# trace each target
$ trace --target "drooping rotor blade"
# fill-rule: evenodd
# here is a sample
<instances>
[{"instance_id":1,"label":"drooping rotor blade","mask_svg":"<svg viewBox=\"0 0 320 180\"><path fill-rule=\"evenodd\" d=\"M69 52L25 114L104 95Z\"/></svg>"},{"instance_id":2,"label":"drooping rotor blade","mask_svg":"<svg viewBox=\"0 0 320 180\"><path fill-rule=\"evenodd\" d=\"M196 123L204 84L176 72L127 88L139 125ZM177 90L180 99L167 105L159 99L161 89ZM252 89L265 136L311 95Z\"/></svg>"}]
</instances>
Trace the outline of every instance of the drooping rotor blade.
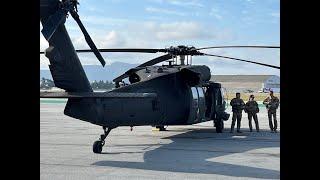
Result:
<instances>
[{"instance_id":1,"label":"drooping rotor blade","mask_svg":"<svg viewBox=\"0 0 320 180\"><path fill-rule=\"evenodd\" d=\"M163 52L167 52L167 50L165 49L150 49L134 48L118 48L116 49L98 49L100 53L105 52L119 52L136 53L152 53ZM76 52L80 53L84 53L93 52L93 50L91 49L83 49L79 50L76 50ZM40 54L44 54L44 52L40 52Z\"/></svg>"},{"instance_id":2,"label":"drooping rotor blade","mask_svg":"<svg viewBox=\"0 0 320 180\"><path fill-rule=\"evenodd\" d=\"M168 54L161 56L148 61L136 67L136 69L135 71L135 68L133 68L129 70L125 73L121 75L114 79L113 80L114 82L121 81L121 80L126 78L130 76L130 74L134 72L139 69L139 67L142 67L151 66L164 61L168 60L172 58L172 55Z\"/></svg>"},{"instance_id":3,"label":"drooping rotor blade","mask_svg":"<svg viewBox=\"0 0 320 180\"><path fill-rule=\"evenodd\" d=\"M280 48L280 46L211 46L213 47L209 47L197 48L196 50L210 49L219 48Z\"/></svg>"},{"instance_id":4,"label":"drooping rotor blade","mask_svg":"<svg viewBox=\"0 0 320 180\"><path fill-rule=\"evenodd\" d=\"M135 67L137 68L132 68L127 71L121 75L114 79L113 80L114 82L121 81L121 80L126 78L130 76L130 74L131 74L139 70L140 69L142 68L139 68Z\"/></svg>"},{"instance_id":5,"label":"drooping rotor blade","mask_svg":"<svg viewBox=\"0 0 320 180\"><path fill-rule=\"evenodd\" d=\"M202 53L202 55L207 56L211 56L216 57L229 59L234 60L246 62L260 65L269 67L273 68L280 69L280 67L272 65L262 63L253 61L246 60L237 58L230 57L217 55Z\"/></svg>"},{"instance_id":6,"label":"drooping rotor blade","mask_svg":"<svg viewBox=\"0 0 320 180\"><path fill-rule=\"evenodd\" d=\"M121 81L121 80L126 78L130 76L129 75L125 73L119 76L114 79L113 78L113 82L117 82L118 80L118 82Z\"/></svg>"},{"instance_id":7,"label":"drooping rotor blade","mask_svg":"<svg viewBox=\"0 0 320 180\"><path fill-rule=\"evenodd\" d=\"M165 49L151 49L135 48L123 48L119 49L119 48L117 49L98 49L100 53L101 52L120 52L137 53L152 53L163 52L167 52L167 50ZM92 52L92 50L90 49L84 49L82 50L77 50L75 51L79 53Z\"/></svg>"},{"instance_id":8,"label":"drooping rotor blade","mask_svg":"<svg viewBox=\"0 0 320 180\"><path fill-rule=\"evenodd\" d=\"M172 58L172 55L168 54L161 56L148 61L138 66L139 67L151 66L164 61L168 60Z\"/></svg>"},{"instance_id":9,"label":"drooping rotor blade","mask_svg":"<svg viewBox=\"0 0 320 180\"><path fill-rule=\"evenodd\" d=\"M61 24L65 23L66 19L66 11L62 9L58 9L54 14L49 17L45 24L43 24L43 29L41 31L46 40L49 41L52 36L56 30Z\"/></svg>"},{"instance_id":10,"label":"drooping rotor blade","mask_svg":"<svg viewBox=\"0 0 320 180\"><path fill-rule=\"evenodd\" d=\"M105 66L105 62L99 51L96 47L90 36L86 30L80 19L78 14L74 11L71 11L70 13L75 20L79 26L84 35L86 41L89 46L102 65L103 66Z\"/></svg>"}]
</instances>

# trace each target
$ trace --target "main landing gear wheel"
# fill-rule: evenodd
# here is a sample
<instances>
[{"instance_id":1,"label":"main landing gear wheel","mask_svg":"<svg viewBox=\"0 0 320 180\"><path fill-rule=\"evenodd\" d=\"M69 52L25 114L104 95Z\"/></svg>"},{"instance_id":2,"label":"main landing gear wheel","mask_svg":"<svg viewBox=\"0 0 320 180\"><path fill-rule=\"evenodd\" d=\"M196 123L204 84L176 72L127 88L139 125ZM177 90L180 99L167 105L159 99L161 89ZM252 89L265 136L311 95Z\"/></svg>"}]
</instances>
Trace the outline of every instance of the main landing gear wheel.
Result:
<instances>
[{"instance_id":1,"label":"main landing gear wheel","mask_svg":"<svg viewBox=\"0 0 320 180\"><path fill-rule=\"evenodd\" d=\"M96 153L100 154L102 152L102 148L104 144L104 141L97 140L99 141L95 141L93 145L93 152Z\"/></svg>"},{"instance_id":2,"label":"main landing gear wheel","mask_svg":"<svg viewBox=\"0 0 320 180\"><path fill-rule=\"evenodd\" d=\"M223 120L216 120L218 121L214 122L215 124L217 134L218 133L222 133L224 128L224 124Z\"/></svg>"},{"instance_id":3,"label":"main landing gear wheel","mask_svg":"<svg viewBox=\"0 0 320 180\"><path fill-rule=\"evenodd\" d=\"M166 131L166 128L163 126L156 126L156 129L159 129L159 131Z\"/></svg>"},{"instance_id":4,"label":"main landing gear wheel","mask_svg":"<svg viewBox=\"0 0 320 180\"><path fill-rule=\"evenodd\" d=\"M105 142L105 138L107 137L111 130L111 128L108 128L108 130L105 126L104 128L103 126L104 134L101 134L100 139L94 142L93 147L93 152L99 154L102 152L102 147L104 146Z\"/></svg>"}]
</instances>

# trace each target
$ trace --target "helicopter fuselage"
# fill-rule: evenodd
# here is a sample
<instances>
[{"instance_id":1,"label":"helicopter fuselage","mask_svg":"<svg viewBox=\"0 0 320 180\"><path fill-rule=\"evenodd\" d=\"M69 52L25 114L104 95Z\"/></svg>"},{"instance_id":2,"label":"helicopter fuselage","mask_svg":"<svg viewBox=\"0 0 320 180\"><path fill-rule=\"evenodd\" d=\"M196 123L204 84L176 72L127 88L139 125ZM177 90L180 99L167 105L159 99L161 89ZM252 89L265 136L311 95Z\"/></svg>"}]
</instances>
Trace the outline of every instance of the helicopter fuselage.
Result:
<instances>
[{"instance_id":1,"label":"helicopter fuselage","mask_svg":"<svg viewBox=\"0 0 320 180\"><path fill-rule=\"evenodd\" d=\"M206 66L183 66L173 65L171 66L151 66L138 70L129 76L130 84L120 87L105 93L135 93L140 95L146 93L145 97L102 98L75 100L69 99L64 113L69 116L99 125L113 128L120 126L163 125L182 125L193 124L211 120L216 117L216 113L208 113L213 107L213 111L217 111L214 108L218 106L223 106L223 99L212 101L211 99L217 97L217 92L221 97L220 84L211 82L211 86L215 85L215 91L211 91L211 95L206 91L211 76L210 69ZM86 114L79 112L83 108L89 103L91 107L86 107ZM210 100L211 105L207 105Z\"/></svg>"}]
</instances>

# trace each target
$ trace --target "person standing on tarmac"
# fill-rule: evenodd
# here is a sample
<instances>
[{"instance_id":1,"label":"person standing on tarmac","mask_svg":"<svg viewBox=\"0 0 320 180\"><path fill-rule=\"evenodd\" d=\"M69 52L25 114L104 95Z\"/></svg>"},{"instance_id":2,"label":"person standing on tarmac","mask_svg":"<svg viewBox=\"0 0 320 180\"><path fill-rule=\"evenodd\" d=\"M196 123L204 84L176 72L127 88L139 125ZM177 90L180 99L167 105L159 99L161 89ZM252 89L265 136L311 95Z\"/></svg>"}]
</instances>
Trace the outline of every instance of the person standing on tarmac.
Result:
<instances>
[{"instance_id":1,"label":"person standing on tarmac","mask_svg":"<svg viewBox=\"0 0 320 180\"><path fill-rule=\"evenodd\" d=\"M253 118L255 123L256 131L259 132L259 125L258 120L257 113L259 113L259 109L258 104L254 99L254 95L250 95L249 100L245 105L245 109L244 110L248 115L249 124L250 132L252 132L252 118Z\"/></svg>"},{"instance_id":2,"label":"person standing on tarmac","mask_svg":"<svg viewBox=\"0 0 320 180\"><path fill-rule=\"evenodd\" d=\"M245 104L243 100L241 99L240 98L240 93L236 93L236 98L233 98L230 103L231 107L232 105L232 110L233 114L232 119L231 129L230 133L233 133L235 124L236 119L237 121L237 132L239 133L243 133L240 130L242 114L242 110L244 109Z\"/></svg>"},{"instance_id":3,"label":"person standing on tarmac","mask_svg":"<svg viewBox=\"0 0 320 180\"><path fill-rule=\"evenodd\" d=\"M273 91L270 91L270 96L266 98L263 102L264 106L265 104L268 111L269 126L271 131L276 133L277 131L277 123L276 112L279 106L279 99L273 95ZM272 116L274 121L273 123L272 121Z\"/></svg>"}]
</instances>

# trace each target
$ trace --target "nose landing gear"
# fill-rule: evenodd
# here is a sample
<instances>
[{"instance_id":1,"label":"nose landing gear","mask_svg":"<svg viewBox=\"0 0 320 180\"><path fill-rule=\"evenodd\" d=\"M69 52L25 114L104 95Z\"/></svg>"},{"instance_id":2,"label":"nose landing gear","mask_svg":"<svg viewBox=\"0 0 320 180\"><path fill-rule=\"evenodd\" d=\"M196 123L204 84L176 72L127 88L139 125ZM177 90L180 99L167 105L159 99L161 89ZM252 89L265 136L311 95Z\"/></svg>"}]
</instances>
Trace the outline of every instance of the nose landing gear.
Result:
<instances>
[{"instance_id":1,"label":"nose landing gear","mask_svg":"<svg viewBox=\"0 0 320 180\"><path fill-rule=\"evenodd\" d=\"M105 142L105 138L107 137L111 130L111 128L103 127L104 132L105 133L100 135L100 139L94 142L93 147L93 152L96 153L100 154L102 151L102 147L104 146Z\"/></svg>"}]
</instances>

